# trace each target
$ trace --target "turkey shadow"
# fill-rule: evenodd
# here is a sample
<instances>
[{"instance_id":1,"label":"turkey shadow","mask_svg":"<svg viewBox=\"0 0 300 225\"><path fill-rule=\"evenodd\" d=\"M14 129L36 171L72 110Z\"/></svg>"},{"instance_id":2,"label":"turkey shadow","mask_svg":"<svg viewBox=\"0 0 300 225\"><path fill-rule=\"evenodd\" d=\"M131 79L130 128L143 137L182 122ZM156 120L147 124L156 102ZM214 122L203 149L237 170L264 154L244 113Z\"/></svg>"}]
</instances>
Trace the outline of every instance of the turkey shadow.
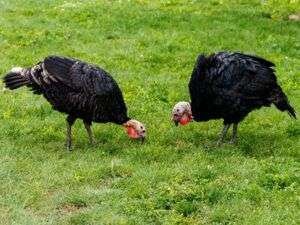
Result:
<instances>
[{"instance_id":1,"label":"turkey shadow","mask_svg":"<svg viewBox=\"0 0 300 225\"><path fill-rule=\"evenodd\" d=\"M238 139L236 144L230 144L230 135L228 135L221 146L217 146L217 143L219 136L214 134L210 134L198 132L194 132L188 136L184 136L176 137L176 140L172 140L168 137L166 141L173 142L174 146L178 142L188 143L192 146L204 151L208 153L212 152L221 151L225 151L236 152L245 156L257 158L268 157L278 153L279 149L281 149L287 144L285 140L288 138L286 135L280 135L272 133L253 133L245 131L240 131Z\"/></svg>"}]
</instances>

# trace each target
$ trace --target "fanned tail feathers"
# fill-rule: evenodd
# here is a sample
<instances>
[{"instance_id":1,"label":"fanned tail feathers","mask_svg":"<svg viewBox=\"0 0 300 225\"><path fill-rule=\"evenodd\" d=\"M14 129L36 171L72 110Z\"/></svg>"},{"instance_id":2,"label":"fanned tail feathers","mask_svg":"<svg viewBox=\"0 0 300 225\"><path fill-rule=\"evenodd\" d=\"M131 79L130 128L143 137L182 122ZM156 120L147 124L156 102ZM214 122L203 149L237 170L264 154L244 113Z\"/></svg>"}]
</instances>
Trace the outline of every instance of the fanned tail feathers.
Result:
<instances>
[{"instance_id":1,"label":"fanned tail feathers","mask_svg":"<svg viewBox=\"0 0 300 225\"><path fill-rule=\"evenodd\" d=\"M5 87L11 89L11 90L19 88L19 87L27 85L31 83L29 79L29 78L26 77L24 73L25 71L25 69L18 67L14 68L10 71L10 72L5 75L3 79L5 84Z\"/></svg>"}]
</instances>

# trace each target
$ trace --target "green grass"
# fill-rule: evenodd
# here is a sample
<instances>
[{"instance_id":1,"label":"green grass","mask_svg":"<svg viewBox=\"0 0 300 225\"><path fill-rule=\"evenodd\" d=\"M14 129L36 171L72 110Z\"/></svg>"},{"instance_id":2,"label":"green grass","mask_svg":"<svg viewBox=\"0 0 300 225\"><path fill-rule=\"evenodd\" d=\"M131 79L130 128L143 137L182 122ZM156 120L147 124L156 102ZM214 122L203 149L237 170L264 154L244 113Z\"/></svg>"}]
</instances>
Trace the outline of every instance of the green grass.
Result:
<instances>
[{"instance_id":1,"label":"green grass","mask_svg":"<svg viewBox=\"0 0 300 225\"><path fill-rule=\"evenodd\" d=\"M251 113L239 127L239 143L235 146L226 144L219 148L214 147L223 121L212 121L204 123L193 123L187 127L176 128L170 122L170 111L176 101L189 99L187 85L197 54L201 52L208 53L222 50L241 51L262 56L276 63L278 79L296 110L300 112L300 57L300 22L286 20L288 14L300 11L299 1L284 1L288 4L278 4L274 1L190 1L186 0L150 1L141 0L123 1L50 1L17 0L13 1L0 1L0 74L4 74L14 66L30 66L50 54L56 54L76 57L99 65L111 73L118 82L124 93L130 116L144 122L148 129L148 141L143 145L128 139L120 126L109 124L97 124L93 126L98 144L90 147L83 125L77 121L74 128L74 152L67 152L64 147L65 135L65 116L53 110L43 97L34 95L24 88L13 92L1 88L0 117L0 224L181 224L300 224L299 180L300 123L274 108L265 108Z\"/></svg>"}]
</instances>

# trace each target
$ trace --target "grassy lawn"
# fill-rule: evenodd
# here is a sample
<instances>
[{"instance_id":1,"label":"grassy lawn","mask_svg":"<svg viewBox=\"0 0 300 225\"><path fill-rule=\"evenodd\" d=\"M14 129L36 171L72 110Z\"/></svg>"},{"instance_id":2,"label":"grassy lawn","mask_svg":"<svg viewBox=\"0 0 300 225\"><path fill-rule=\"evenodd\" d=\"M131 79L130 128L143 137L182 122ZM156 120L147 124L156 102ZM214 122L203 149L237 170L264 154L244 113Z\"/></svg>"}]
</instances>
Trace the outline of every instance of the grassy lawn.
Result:
<instances>
[{"instance_id":1,"label":"grassy lawn","mask_svg":"<svg viewBox=\"0 0 300 225\"><path fill-rule=\"evenodd\" d=\"M154 1L139 0L117 1L76 1L66 0L46 1L22 0L0 1L0 71L1 77L14 66L30 66L50 54L66 55L97 64L111 73L122 88L130 116L144 122L148 129L148 138L145 145L129 140L121 127L111 124L95 124L93 128L97 141L96 146L90 146L82 123L77 122L74 127L74 152L67 152L64 147L65 135L65 116L53 110L43 97L34 95L25 88L13 92L4 89L1 82L0 122L0 224L32 225L57 224L267 224L300 224L300 122L273 108L265 108L251 113L239 128L239 143L235 146L226 144L219 148L214 147L222 126L222 120L203 123L193 123L185 127L174 127L170 120L170 112L175 102L189 99L187 85L197 54L223 50L240 51L260 55L274 62L277 66L277 78L299 115L300 109L300 22L287 20L288 13L294 13L300 10L300 1L231 1L227 0L197 1L180 0Z\"/></svg>"}]
</instances>

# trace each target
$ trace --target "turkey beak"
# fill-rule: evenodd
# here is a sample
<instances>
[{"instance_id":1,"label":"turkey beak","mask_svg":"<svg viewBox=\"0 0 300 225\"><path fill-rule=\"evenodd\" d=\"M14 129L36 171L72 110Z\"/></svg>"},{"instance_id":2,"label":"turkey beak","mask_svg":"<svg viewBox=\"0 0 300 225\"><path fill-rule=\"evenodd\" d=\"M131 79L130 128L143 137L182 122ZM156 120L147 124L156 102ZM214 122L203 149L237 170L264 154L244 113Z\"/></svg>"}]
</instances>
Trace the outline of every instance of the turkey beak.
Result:
<instances>
[{"instance_id":1,"label":"turkey beak","mask_svg":"<svg viewBox=\"0 0 300 225\"><path fill-rule=\"evenodd\" d=\"M145 136L141 137L141 144L144 144L145 140L145 137L143 137Z\"/></svg>"}]
</instances>

